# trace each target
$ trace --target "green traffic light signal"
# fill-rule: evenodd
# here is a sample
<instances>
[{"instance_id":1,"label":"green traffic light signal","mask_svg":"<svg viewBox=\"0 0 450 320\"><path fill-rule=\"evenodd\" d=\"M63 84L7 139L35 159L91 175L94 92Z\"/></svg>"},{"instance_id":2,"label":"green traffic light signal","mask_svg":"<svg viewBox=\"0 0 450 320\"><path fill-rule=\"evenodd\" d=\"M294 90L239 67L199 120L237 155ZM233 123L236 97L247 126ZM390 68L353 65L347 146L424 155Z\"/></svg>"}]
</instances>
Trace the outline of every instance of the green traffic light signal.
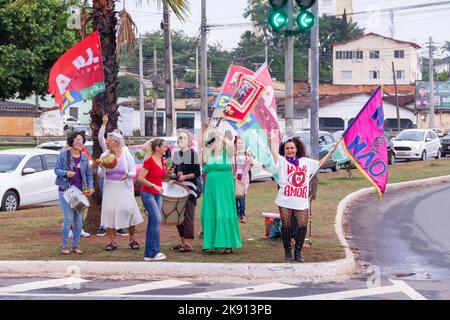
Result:
<instances>
[{"instance_id":1,"label":"green traffic light signal","mask_svg":"<svg viewBox=\"0 0 450 320\"><path fill-rule=\"evenodd\" d=\"M304 31L310 29L315 24L316 20L315 15L308 11L301 11L299 15L297 17L297 23L300 29L300 30Z\"/></svg>"},{"instance_id":2,"label":"green traffic light signal","mask_svg":"<svg viewBox=\"0 0 450 320\"><path fill-rule=\"evenodd\" d=\"M279 11L273 11L269 17L269 22L274 31L277 31L284 27L288 24L288 18L287 14L283 11L281 10L277 10Z\"/></svg>"}]
</instances>

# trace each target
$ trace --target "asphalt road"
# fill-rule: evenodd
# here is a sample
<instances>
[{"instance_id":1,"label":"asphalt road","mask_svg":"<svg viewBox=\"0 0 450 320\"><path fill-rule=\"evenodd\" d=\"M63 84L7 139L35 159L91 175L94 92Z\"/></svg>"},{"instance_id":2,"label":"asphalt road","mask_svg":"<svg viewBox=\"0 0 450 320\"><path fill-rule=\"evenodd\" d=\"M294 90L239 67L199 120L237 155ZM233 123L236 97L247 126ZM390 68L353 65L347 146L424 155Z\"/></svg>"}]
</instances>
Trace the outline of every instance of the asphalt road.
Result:
<instances>
[{"instance_id":1,"label":"asphalt road","mask_svg":"<svg viewBox=\"0 0 450 320\"><path fill-rule=\"evenodd\" d=\"M386 194L381 203L373 195L362 199L351 211L347 216L347 222L350 228L350 247L357 256L360 264L367 268L371 266L369 271L379 272L383 276L392 279L402 279L432 299L450 299L450 184L441 184L430 187L405 189Z\"/></svg>"},{"instance_id":2,"label":"asphalt road","mask_svg":"<svg viewBox=\"0 0 450 320\"><path fill-rule=\"evenodd\" d=\"M303 299L353 299L357 300L370 299L382 300L387 299L450 299L450 184L444 184L431 187L407 189L386 194L381 202L373 195L364 198L347 214L348 234L349 242L356 255L360 273L345 281L320 284L310 283L300 283L283 284L275 280L263 283L242 282L230 283L215 283L206 281L174 279L163 281L84 279L80 283L58 279L32 278L0 278L0 299L73 299L77 300L110 299L130 300L145 299L180 299L187 300L220 299L259 299L263 300L286 299L292 300Z\"/></svg>"}]
</instances>

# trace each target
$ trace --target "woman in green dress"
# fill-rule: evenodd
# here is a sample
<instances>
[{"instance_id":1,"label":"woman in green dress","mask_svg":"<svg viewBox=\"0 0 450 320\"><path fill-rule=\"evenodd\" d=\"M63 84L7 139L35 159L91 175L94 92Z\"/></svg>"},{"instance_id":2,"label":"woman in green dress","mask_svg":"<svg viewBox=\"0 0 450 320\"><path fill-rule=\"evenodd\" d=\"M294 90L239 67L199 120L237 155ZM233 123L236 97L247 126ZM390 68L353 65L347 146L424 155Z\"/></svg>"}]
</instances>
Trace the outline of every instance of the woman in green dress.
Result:
<instances>
[{"instance_id":1,"label":"woman in green dress","mask_svg":"<svg viewBox=\"0 0 450 320\"><path fill-rule=\"evenodd\" d=\"M205 251L223 249L224 254L232 253L232 248L241 248L242 246L236 209L234 182L234 178L232 172L231 162L234 152L234 145L233 140L223 136L216 128L210 128L211 138L214 138L214 142L203 148L201 155L203 169L206 174L206 180L201 211L201 222L204 236L203 241L203 248Z\"/></svg>"}]
</instances>

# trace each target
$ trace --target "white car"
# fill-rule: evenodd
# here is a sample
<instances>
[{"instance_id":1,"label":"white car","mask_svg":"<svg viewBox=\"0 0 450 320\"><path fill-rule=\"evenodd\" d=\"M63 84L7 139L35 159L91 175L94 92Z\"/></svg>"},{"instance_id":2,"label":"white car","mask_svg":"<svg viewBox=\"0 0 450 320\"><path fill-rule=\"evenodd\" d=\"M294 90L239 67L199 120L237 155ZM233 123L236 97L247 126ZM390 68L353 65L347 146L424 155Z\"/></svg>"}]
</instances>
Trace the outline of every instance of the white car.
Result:
<instances>
[{"instance_id":1,"label":"white car","mask_svg":"<svg viewBox=\"0 0 450 320\"><path fill-rule=\"evenodd\" d=\"M440 160L442 148L440 140L434 131L429 129L407 129L400 132L395 139L391 139L394 145L395 157L397 159L408 159L406 160L415 159L426 160L427 158L434 157Z\"/></svg>"},{"instance_id":2,"label":"white car","mask_svg":"<svg viewBox=\"0 0 450 320\"><path fill-rule=\"evenodd\" d=\"M9 149L0 151L0 211L16 211L22 206L39 204L58 200L58 188L55 184L56 177L54 170L59 152L51 150L41 149Z\"/></svg>"}]
</instances>

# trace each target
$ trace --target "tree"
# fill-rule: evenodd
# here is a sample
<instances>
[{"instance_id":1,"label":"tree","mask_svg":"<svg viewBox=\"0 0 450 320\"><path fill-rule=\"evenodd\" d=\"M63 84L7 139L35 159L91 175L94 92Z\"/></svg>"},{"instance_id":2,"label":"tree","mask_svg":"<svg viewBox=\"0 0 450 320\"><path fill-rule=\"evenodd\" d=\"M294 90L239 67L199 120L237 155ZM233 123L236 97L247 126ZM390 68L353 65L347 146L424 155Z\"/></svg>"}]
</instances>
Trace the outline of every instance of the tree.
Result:
<instances>
[{"instance_id":1,"label":"tree","mask_svg":"<svg viewBox=\"0 0 450 320\"><path fill-rule=\"evenodd\" d=\"M139 80L131 76L120 76L122 77L118 77L118 93L119 97L123 97L138 96L139 94L140 83Z\"/></svg>"},{"instance_id":2,"label":"tree","mask_svg":"<svg viewBox=\"0 0 450 320\"><path fill-rule=\"evenodd\" d=\"M58 0L42 0L31 5L15 8L8 7L12 1L0 0L0 100L18 97L25 98L35 93L45 97L47 90L47 80L51 68L60 55L77 42L77 37L73 30L67 29L67 20L69 16L66 5Z\"/></svg>"}]
</instances>

